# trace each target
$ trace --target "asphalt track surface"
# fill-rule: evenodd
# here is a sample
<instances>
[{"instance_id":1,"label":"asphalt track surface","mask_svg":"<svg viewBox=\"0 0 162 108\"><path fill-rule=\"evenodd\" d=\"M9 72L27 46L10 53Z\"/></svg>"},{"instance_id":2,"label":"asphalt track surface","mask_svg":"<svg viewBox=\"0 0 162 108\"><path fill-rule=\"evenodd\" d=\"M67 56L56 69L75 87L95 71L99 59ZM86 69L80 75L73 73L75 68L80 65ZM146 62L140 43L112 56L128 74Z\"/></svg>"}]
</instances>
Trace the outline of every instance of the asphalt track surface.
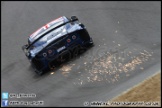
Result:
<instances>
[{"instance_id":1,"label":"asphalt track surface","mask_svg":"<svg viewBox=\"0 0 162 108\"><path fill-rule=\"evenodd\" d=\"M22 100L27 101L44 101L44 106L84 106L84 102L102 101L106 101L118 95L122 92L143 80L149 76L159 71L160 71L161 59L161 2L139 2L135 1L131 2L122 2L116 1L112 2L57 2L59 1L53 2L13 2L1 2L1 22L2 20L1 29L1 85L1 92L18 93L35 93L37 97L32 99L18 98L9 98L10 101ZM71 15L75 15L79 18L80 22L84 23L90 35L93 39L95 45L84 53L55 70L53 70L39 77L32 69L29 62L21 49L21 46L27 43L27 37L33 32L48 22L63 15L70 17Z\"/></svg>"}]
</instances>

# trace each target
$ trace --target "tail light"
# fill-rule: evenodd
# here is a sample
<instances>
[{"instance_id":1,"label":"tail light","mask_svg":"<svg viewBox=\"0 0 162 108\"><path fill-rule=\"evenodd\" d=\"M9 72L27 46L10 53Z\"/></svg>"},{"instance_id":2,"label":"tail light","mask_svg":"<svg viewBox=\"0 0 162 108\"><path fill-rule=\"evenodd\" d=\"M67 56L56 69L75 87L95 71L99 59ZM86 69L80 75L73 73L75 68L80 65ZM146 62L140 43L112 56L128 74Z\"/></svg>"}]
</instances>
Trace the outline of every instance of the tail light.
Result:
<instances>
[{"instance_id":1,"label":"tail light","mask_svg":"<svg viewBox=\"0 0 162 108\"><path fill-rule=\"evenodd\" d=\"M51 54L52 52L52 50L48 50L48 53Z\"/></svg>"},{"instance_id":2,"label":"tail light","mask_svg":"<svg viewBox=\"0 0 162 108\"><path fill-rule=\"evenodd\" d=\"M55 51L50 49L49 51L48 49L48 57L52 57L55 53Z\"/></svg>"},{"instance_id":3,"label":"tail light","mask_svg":"<svg viewBox=\"0 0 162 108\"><path fill-rule=\"evenodd\" d=\"M67 39L67 42L70 43L71 41L71 39Z\"/></svg>"}]
</instances>

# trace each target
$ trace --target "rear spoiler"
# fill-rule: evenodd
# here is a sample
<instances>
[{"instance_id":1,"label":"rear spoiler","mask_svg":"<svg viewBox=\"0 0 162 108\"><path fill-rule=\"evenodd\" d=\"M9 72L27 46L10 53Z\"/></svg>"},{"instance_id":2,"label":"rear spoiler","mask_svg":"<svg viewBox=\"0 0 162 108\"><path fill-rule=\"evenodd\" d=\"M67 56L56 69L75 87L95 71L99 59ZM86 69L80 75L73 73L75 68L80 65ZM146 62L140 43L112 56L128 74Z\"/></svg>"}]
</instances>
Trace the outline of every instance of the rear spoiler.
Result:
<instances>
[{"instance_id":1,"label":"rear spoiler","mask_svg":"<svg viewBox=\"0 0 162 108\"><path fill-rule=\"evenodd\" d=\"M47 34L56 29L62 26L67 24L68 23L76 21L78 21L78 18L75 16L71 16L71 20L70 18L69 21L66 22L55 27L44 34L35 40L30 44L28 46L27 45L25 49L29 49L30 45L31 46L36 42Z\"/></svg>"}]
</instances>

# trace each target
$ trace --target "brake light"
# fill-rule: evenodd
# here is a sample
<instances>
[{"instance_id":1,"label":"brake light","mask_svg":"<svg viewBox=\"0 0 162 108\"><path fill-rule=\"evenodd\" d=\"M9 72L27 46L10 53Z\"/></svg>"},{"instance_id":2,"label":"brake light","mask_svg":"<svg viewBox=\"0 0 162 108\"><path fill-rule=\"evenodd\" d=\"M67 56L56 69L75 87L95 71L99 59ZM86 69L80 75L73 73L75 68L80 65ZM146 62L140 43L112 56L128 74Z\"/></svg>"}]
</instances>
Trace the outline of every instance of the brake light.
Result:
<instances>
[{"instance_id":1,"label":"brake light","mask_svg":"<svg viewBox=\"0 0 162 108\"><path fill-rule=\"evenodd\" d=\"M71 41L71 39L67 39L67 42L70 43Z\"/></svg>"},{"instance_id":2,"label":"brake light","mask_svg":"<svg viewBox=\"0 0 162 108\"><path fill-rule=\"evenodd\" d=\"M48 53L51 54L52 52L52 50L48 50Z\"/></svg>"}]
</instances>

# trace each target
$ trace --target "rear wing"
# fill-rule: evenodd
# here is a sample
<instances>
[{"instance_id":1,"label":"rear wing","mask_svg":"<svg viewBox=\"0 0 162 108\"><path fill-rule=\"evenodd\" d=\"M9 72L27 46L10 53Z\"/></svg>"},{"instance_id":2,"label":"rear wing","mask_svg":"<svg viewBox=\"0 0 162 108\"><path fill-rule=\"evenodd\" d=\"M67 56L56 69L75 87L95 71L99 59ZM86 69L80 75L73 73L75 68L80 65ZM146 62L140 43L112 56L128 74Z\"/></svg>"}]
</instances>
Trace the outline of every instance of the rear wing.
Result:
<instances>
[{"instance_id":1,"label":"rear wing","mask_svg":"<svg viewBox=\"0 0 162 108\"><path fill-rule=\"evenodd\" d=\"M71 19L70 19L66 22L55 27L45 33L35 40L33 42L27 46L26 47L25 49L27 50L28 49L36 42L47 34L56 29L67 24L68 23L78 21L78 18L75 16L71 16Z\"/></svg>"}]
</instances>

